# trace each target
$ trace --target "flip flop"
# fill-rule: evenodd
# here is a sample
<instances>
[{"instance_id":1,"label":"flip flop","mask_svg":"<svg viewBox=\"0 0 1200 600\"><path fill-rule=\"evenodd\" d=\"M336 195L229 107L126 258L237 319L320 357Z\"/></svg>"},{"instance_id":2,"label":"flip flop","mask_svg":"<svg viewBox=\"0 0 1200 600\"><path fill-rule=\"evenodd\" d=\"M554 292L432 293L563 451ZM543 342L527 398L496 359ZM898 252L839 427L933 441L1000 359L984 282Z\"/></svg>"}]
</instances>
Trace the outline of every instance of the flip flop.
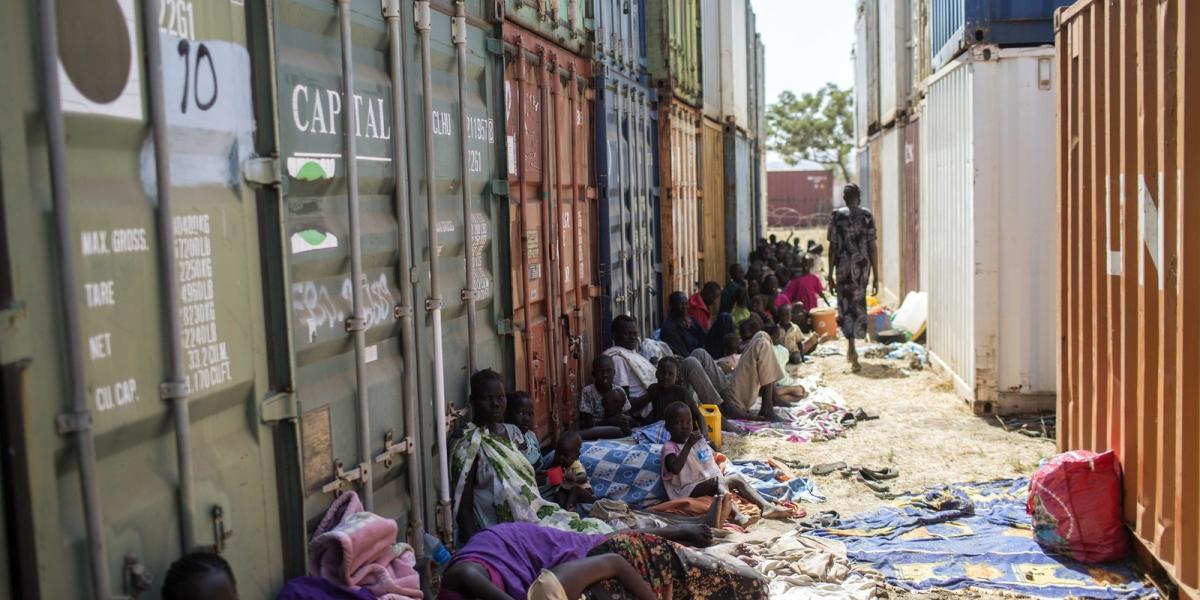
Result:
<instances>
[{"instance_id":1,"label":"flip flop","mask_svg":"<svg viewBox=\"0 0 1200 600\"><path fill-rule=\"evenodd\" d=\"M900 475L897 469L888 467L888 468L875 469L863 466L859 470L860 474L865 478L876 482L894 479Z\"/></svg>"},{"instance_id":2,"label":"flip flop","mask_svg":"<svg viewBox=\"0 0 1200 600\"><path fill-rule=\"evenodd\" d=\"M813 466L811 473L814 475L821 476L828 475L836 471L848 469L846 463L842 462L836 462L834 463L829 463Z\"/></svg>"},{"instance_id":3,"label":"flip flop","mask_svg":"<svg viewBox=\"0 0 1200 600\"><path fill-rule=\"evenodd\" d=\"M882 483L870 480L866 478L860 473L856 475L855 479L863 484L874 492L881 493L890 493L890 487Z\"/></svg>"}]
</instances>

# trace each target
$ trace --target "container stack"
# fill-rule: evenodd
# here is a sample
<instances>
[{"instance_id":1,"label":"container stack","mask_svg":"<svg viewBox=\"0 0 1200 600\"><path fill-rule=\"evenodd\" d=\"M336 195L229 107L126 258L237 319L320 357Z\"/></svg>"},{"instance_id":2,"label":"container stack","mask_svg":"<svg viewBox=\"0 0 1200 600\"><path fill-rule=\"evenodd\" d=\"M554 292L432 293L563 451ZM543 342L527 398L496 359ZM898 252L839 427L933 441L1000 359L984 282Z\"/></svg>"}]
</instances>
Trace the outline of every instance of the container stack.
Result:
<instances>
[{"instance_id":1,"label":"container stack","mask_svg":"<svg viewBox=\"0 0 1200 600\"><path fill-rule=\"evenodd\" d=\"M1055 387L1052 322L1044 308L1054 302L1054 97L1052 13L1067 0L992 1L984 0L858 0L856 47L856 129L860 186L877 222L879 269L885 299L896 301L912 290L929 293L927 340L935 365L951 375L959 392L981 412L1017 412L1053 408ZM1004 241L1023 240L1018 248Z\"/></svg>"}]
</instances>

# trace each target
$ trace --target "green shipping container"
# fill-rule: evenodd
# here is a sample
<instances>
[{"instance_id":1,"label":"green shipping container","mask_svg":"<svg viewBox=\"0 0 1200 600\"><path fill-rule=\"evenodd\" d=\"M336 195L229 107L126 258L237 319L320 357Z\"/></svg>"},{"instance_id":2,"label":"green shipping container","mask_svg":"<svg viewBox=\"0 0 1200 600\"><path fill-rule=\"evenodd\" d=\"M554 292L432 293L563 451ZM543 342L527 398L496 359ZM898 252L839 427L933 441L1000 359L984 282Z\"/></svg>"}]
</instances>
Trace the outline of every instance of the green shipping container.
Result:
<instances>
[{"instance_id":1,"label":"green shipping container","mask_svg":"<svg viewBox=\"0 0 1200 600\"><path fill-rule=\"evenodd\" d=\"M594 25L594 9L592 0L494 0L496 7L503 10L502 18L511 21L544 37L553 41L559 46L578 56L590 57L593 53Z\"/></svg>"},{"instance_id":2,"label":"green shipping container","mask_svg":"<svg viewBox=\"0 0 1200 600\"><path fill-rule=\"evenodd\" d=\"M273 598L286 578L304 573L307 537L336 492L373 496L374 511L399 521L402 538L412 514L433 532L438 521L437 389L452 411L465 407L469 363L511 374L507 254L500 44L492 38L491 1L395 4L399 61L390 60L389 27L376 0L346 3L354 71L352 101L345 98L339 4L323 0L210 3L156 0L164 115L158 130L170 151L170 227L159 227L155 136L141 4L131 0L79 3L59 0L57 26L63 133L47 135L56 111L44 111L36 2L6 2L0 10L0 30L9 50L1 68L12 90L1 98L0 195L5 240L0 255L0 446L0 559L0 593L0 597L108 597L134 593L142 570L152 577L149 594L156 597L168 565L187 548L217 549L234 565L242 597ZM172 402L172 339L177 343L190 416L179 423ZM71 365L81 367L85 415L73 407ZM182 503L180 454L190 459L190 502ZM400 331L410 314L415 332L407 354ZM419 29L429 30L428 86ZM167 265L174 265L175 307L169 307ZM393 111L393 76L402 88L399 119ZM442 361L435 361L435 320L440 324ZM351 179L357 184L357 224L349 200ZM433 294L430 263L436 257L439 290ZM57 235L58 215L67 217L67 236ZM357 160L351 161L346 134L352 130ZM62 172L48 157L63 149ZM431 252L429 207L436 207ZM178 334L171 335L170 314L177 315ZM406 391L416 410L406 415Z\"/></svg>"},{"instance_id":3,"label":"green shipping container","mask_svg":"<svg viewBox=\"0 0 1200 600\"><path fill-rule=\"evenodd\" d=\"M647 0L645 9L650 86L672 94L693 107L702 108L700 31L701 21L699 0Z\"/></svg>"}]
</instances>

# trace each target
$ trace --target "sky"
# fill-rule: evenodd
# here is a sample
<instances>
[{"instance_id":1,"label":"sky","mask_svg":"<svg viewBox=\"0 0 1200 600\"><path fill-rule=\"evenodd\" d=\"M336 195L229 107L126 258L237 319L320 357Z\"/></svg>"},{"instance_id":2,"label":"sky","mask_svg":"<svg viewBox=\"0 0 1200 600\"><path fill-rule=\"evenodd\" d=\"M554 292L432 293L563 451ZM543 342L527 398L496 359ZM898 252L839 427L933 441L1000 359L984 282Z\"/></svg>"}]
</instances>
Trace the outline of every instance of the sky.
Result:
<instances>
[{"instance_id":1,"label":"sky","mask_svg":"<svg viewBox=\"0 0 1200 600\"><path fill-rule=\"evenodd\" d=\"M799 95L817 90L830 81L847 90L853 86L854 72L851 54L855 38L855 0L750 0L757 18L756 23L765 47L765 71L767 103L773 103L782 91L789 90ZM778 157L771 153L768 162L778 161Z\"/></svg>"}]
</instances>

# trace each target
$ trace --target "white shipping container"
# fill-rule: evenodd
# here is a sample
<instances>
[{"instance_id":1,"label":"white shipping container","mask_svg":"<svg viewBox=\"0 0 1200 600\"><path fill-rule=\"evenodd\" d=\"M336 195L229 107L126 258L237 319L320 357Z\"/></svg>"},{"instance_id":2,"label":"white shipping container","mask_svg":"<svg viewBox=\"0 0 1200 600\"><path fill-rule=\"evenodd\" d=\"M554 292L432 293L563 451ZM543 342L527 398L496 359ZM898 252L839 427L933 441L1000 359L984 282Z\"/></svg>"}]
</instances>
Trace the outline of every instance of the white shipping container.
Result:
<instances>
[{"instance_id":1,"label":"white shipping container","mask_svg":"<svg viewBox=\"0 0 1200 600\"><path fill-rule=\"evenodd\" d=\"M921 124L921 273L929 299L928 345L937 367L949 372L960 394L973 402L977 412L1013 413L1054 408L1056 385L1055 331L1056 269L1054 48L1004 49L986 45L954 60L931 78Z\"/></svg>"},{"instance_id":2,"label":"white shipping container","mask_svg":"<svg viewBox=\"0 0 1200 600\"><path fill-rule=\"evenodd\" d=\"M748 129L748 95L749 89L747 23L747 3L743 0L722 0L719 4L720 37L719 42L720 54L721 108L722 121L732 120L735 125L744 132Z\"/></svg>"},{"instance_id":3,"label":"white shipping container","mask_svg":"<svg viewBox=\"0 0 1200 600\"><path fill-rule=\"evenodd\" d=\"M872 129L878 126L880 113L878 19L878 0L857 0L856 39L854 49L855 73L855 136L859 145L865 145Z\"/></svg>"},{"instance_id":4,"label":"white shipping container","mask_svg":"<svg viewBox=\"0 0 1200 600\"><path fill-rule=\"evenodd\" d=\"M703 108L704 115L719 122L724 122L721 117L722 107L721 50L722 46L721 41L720 5L724 0L701 0L701 33Z\"/></svg>"},{"instance_id":5,"label":"white shipping container","mask_svg":"<svg viewBox=\"0 0 1200 600\"><path fill-rule=\"evenodd\" d=\"M747 4L746 15L746 38L748 46L745 54L747 74L747 118L745 127L751 139L757 139L759 135L756 118L757 108L760 103L758 81L756 15L749 5L749 1L745 0Z\"/></svg>"},{"instance_id":6,"label":"white shipping container","mask_svg":"<svg viewBox=\"0 0 1200 600\"><path fill-rule=\"evenodd\" d=\"M881 167L880 178L881 200L882 214L876 215L877 233L881 240L880 274L881 278L881 291L889 300L896 301L901 293L901 254L903 230L902 225L903 214L901 197L903 190L903 128L891 128L885 130L882 135L880 163Z\"/></svg>"},{"instance_id":7,"label":"white shipping container","mask_svg":"<svg viewBox=\"0 0 1200 600\"><path fill-rule=\"evenodd\" d=\"M879 0L879 61L880 121L883 126L891 125L906 110L911 89L911 65L909 29L911 23L910 10L910 0Z\"/></svg>"},{"instance_id":8,"label":"white shipping container","mask_svg":"<svg viewBox=\"0 0 1200 600\"><path fill-rule=\"evenodd\" d=\"M759 99L759 106L756 107L756 114L751 116L759 121L757 127L764 145L767 134L765 115L766 107L772 100L766 96L765 77L765 46L762 40L761 34L756 34L756 45L758 88L760 90ZM764 174L765 172L765 161L764 163Z\"/></svg>"}]
</instances>

